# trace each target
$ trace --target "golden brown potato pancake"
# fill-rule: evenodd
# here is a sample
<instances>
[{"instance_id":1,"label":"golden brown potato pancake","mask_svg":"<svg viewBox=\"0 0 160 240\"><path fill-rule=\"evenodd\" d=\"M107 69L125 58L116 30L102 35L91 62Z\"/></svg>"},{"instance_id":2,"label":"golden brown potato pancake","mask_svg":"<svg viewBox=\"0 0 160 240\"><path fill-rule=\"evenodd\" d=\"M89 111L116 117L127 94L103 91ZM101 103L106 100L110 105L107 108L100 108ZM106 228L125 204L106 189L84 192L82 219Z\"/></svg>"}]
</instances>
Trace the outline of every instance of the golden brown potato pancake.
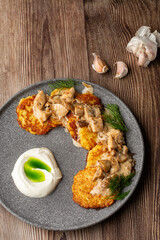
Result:
<instances>
[{"instance_id":1,"label":"golden brown potato pancake","mask_svg":"<svg viewBox=\"0 0 160 240\"><path fill-rule=\"evenodd\" d=\"M86 168L86 169L79 171L74 177L74 181L72 187L73 196L73 200L82 207L87 208L102 208L110 206L115 201L112 199L107 199L107 197L106 196L98 195L93 195L89 192L93 189L93 187L97 185L97 181L92 181L94 175L96 171L96 168Z\"/></svg>"},{"instance_id":2,"label":"golden brown potato pancake","mask_svg":"<svg viewBox=\"0 0 160 240\"><path fill-rule=\"evenodd\" d=\"M77 133L78 129L76 125L77 118L74 114L70 113L69 113L67 117L68 118L67 127L68 130L72 138L76 141L77 141L78 137L78 131Z\"/></svg>"},{"instance_id":3,"label":"golden brown potato pancake","mask_svg":"<svg viewBox=\"0 0 160 240\"><path fill-rule=\"evenodd\" d=\"M79 129L79 134L78 132L78 128L76 124L77 118L74 114L70 113L67 117L68 118L67 127L68 130L70 134L73 139L81 144L81 146L87 150L89 150L93 148L96 144L97 133L94 133L89 130L88 127L83 127Z\"/></svg>"},{"instance_id":4,"label":"golden brown potato pancake","mask_svg":"<svg viewBox=\"0 0 160 240\"><path fill-rule=\"evenodd\" d=\"M16 110L17 114L17 120L20 127L33 134L41 135L45 134L53 128L58 126L61 125L61 122L57 119L50 117L46 122L42 123L40 123L38 119L36 119L33 113L33 103L36 96L37 95L34 95L20 100L19 105L18 105Z\"/></svg>"},{"instance_id":5,"label":"golden brown potato pancake","mask_svg":"<svg viewBox=\"0 0 160 240\"><path fill-rule=\"evenodd\" d=\"M93 149L89 151L87 157L87 161L86 168L92 167L98 162L96 161L101 159L101 156L102 154L107 152L107 146L102 144L97 144L99 145L96 145Z\"/></svg>"},{"instance_id":6,"label":"golden brown potato pancake","mask_svg":"<svg viewBox=\"0 0 160 240\"><path fill-rule=\"evenodd\" d=\"M60 94L61 91L64 91L60 89L56 89L52 91L50 95L52 98L52 96ZM64 88L64 90L65 90L65 89Z\"/></svg>"},{"instance_id":7,"label":"golden brown potato pancake","mask_svg":"<svg viewBox=\"0 0 160 240\"><path fill-rule=\"evenodd\" d=\"M92 105L97 105L102 106L101 101L101 99L94 95L89 93L81 94L76 92L75 97L75 98L79 100L80 102L85 103Z\"/></svg>"},{"instance_id":8,"label":"golden brown potato pancake","mask_svg":"<svg viewBox=\"0 0 160 240\"><path fill-rule=\"evenodd\" d=\"M80 127L79 134L79 138L81 139L79 139L81 146L87 150L89 150L93 148L95 146L96 146L97 133L92 132L87 128L89 127L82 127L81 129Z\"/></svg>"}]
</instances>

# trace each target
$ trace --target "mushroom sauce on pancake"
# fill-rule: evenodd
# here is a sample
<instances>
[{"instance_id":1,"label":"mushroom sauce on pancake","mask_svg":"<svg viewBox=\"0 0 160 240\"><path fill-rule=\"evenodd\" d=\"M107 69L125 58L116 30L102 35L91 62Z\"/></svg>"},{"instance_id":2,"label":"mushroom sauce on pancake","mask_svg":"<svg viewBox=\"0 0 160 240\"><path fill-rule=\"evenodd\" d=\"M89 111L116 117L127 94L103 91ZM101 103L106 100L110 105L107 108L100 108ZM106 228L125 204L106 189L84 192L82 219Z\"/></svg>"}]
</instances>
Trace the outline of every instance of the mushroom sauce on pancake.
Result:
<instances>
[{"instance_id":1,"label":"mushroom sauce on pancake","mask_svg":"<svg viewBox=\"0 0 160 240\"><path fill-rule=\"evenodd\" d=\"M50 96L46 94L42 91L38 91L37 95L30 96L21 100L16 110L18 123L20 127L33 134L41 135L46 133L57 126L63 126L70 134L73 140L73 144L78 147L82 147L89 151L87 156L85 169L80 171L75 175L72 188L73 196L73 200L82 207L87 208L102 208L110 206L116 199L121 199L129 193L122 193L122 189L120 186L122 177L123 183L126 181L126 185L123 184L123 188L129 185L134 169L135 162L125 143L123 132L127 130L122 119L117 104L112 104L105 108L102 104L100 98L94 95L92 86L85 83L81 83L86 87L81 93L76 92L74 86L67 87L64 81L58 81L63 83L63 88L59 87L52 91ZM116 185L120 187L116 189L112 186L115 180L120 182Z\"/></svg>"},{"instance_id":2,"label":"mushroom sauce on pancake","mask_svg":"<svg viewBox=\"0 0 160 240\"><path fill-rule=\"evenodd\" d=\"M38 120L35 116L33 110L34 101L36 96L37 95L34 95L20 100L19 105L18 105L16 110L17 114L17 118L19 126L29 132L33 134L41 135L45 134L53 128L59 126L57 125L61 125L61 123L59 119L56 119L51 117L44 122L43 123Z\"/></svg>"}]
</instances>

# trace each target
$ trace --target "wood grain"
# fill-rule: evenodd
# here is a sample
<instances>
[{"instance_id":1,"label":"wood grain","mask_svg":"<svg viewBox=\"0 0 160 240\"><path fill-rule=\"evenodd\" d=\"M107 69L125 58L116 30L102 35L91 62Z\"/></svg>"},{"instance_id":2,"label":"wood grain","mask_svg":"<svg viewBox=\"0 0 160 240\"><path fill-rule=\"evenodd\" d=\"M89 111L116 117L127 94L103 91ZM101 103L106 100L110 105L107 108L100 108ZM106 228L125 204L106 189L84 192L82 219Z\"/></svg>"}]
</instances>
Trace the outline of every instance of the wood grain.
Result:
<instances>
[{"instance_id":1,"label":"wood grain","mask_svg":"<svg viewBox=\"0 0 160 240\"><path fill-rule=\"evenodd\" d=\"M144 170L139 184L131 199L118 212L108 219L94 226L88 228L75 231L60 232L54 231L49 231L31 226L19 220L0 206L0 240L21 239L52 240L50 239L63 240L98 240L120 240L124 239L135 240L156 240L160 239L160 204L159 200L160 174L160 165L159 161L160 151L159 141L160 129L159 125L160 119L160 83L159 79L160 71L160 53L158 52L157 59L146 68L141 68L137 66L135 57L126 51L126 45L139 27L143 25L151 26L153 30L160 30L160 1L140 0L131 1L119 0L88 0L84 1L80 0L76 1L72 0L5 0L7 1L0 0L0 106L4 103L12 96L20 90L27 86L46 79L66 77L84 79L98 84L106 88L114 93L123 100L135 115L141 127L145 142L145 148L146 152ZM99 75L91 69L93 59L92 52L95 52L104 58L110 67L110 71L104 75ZM129 67L129 73L127 77L122 80L117 80L113 78L115 71L114 63L119 60L125 61Z\"/></svg>"}]
</instances>

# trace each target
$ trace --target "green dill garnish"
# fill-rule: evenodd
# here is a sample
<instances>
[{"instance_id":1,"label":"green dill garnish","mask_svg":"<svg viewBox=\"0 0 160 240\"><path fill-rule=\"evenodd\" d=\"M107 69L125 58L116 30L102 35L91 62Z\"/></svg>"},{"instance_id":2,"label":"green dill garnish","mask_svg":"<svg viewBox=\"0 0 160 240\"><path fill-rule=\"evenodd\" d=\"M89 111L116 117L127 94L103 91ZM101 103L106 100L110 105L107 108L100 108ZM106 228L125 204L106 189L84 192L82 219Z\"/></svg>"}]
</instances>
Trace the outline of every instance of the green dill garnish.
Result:
<instances>
[{"instance_id":1,"label":"green dill garnish","mask_svg":"<svg viewBox=\"0 0 160 240\"><path fill-rule=\"evenodd\" d=\"M48 86L49 86L51 90L58 89L71 88L79 84L80 83L72 79L68 79L66 80L58 80L52 83L49 83Z\"/></svg>"},{"instance_id":2,"label":"green dill garnish","mask_svg":"<svg viewBox=\"0 0 160 240\"><path fill-rule=\"evenodd\" d=\"M106 122L114 128L114 129L118 129L125 132L128 131L127 127L125 125L119 110L119 108L117 104L109 104L105 105L105 107L106 111L103 114L104 121Z\"/></svg>"},{"instance_id":3,"label":"green dill garnish","mask_svg":"<svg viewBox=\"0 0 160 240\"><path fill-rule=\"evenodd\" d=\"M125 198L129 193L131 191L123 192L123 189L131 184L132 178L133 178L135 174L133 173L132 173L127 176L122 175L124 174L117 176L119 175L116 175L112 178L109 180L109 183L108 188L109 188L111 192L109 196L106 198L110 199L111 198L115 200L121 200Z\"/></svg>"}]
</instances>

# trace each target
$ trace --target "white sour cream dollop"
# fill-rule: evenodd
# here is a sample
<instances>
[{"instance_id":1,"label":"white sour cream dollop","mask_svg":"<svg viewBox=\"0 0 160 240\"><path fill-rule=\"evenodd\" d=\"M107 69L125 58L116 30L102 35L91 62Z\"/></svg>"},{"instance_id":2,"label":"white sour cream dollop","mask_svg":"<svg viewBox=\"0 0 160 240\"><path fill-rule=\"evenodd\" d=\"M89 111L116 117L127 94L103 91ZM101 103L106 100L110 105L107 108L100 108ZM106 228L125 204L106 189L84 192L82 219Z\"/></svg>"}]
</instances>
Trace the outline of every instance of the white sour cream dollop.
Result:
<instances>
[{"instance_id":1,"label":"white sour cream dollop","mask_svg":"<svg viewBox=\"0 0 160 240\"><path fill-rule=\"evenodd\" d=\"M62 174L60 170L57 165L56 161L52 153L48 148L43 147L41 148L37 148L31 149L25 152L20 156L16 162L13 170L11 175L12 175L15 184L19 191L25 195L29 197L38 198L44 197L45 196L52 192L60 181L62 177ZM25 173L24 169L24 165L25 163L31 156L40 160L46 164L52 169L49 173L47 170L43 169L38 169L37 167L37 170L39 170L45 174L45 180L41 182L34 182L29 179Z\"/></svg>"}]
</instances>

